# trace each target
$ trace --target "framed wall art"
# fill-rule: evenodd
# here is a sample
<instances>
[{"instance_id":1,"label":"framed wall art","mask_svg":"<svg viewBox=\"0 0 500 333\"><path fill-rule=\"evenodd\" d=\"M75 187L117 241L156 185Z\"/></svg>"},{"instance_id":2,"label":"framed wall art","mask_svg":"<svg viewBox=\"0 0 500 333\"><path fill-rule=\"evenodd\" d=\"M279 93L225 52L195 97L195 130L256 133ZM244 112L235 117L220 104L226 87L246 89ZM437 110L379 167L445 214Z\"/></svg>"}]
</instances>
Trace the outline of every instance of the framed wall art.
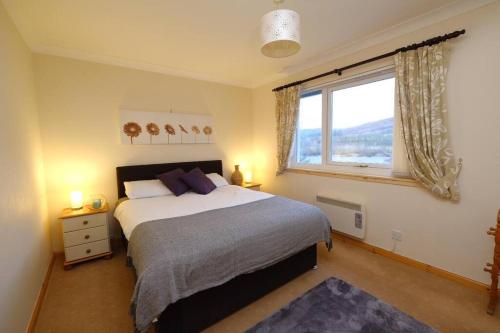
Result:
<instances>
[{"instance_id":1,"label":"framed wall art","mask_svg":"<svg viewBox=\"0 0 500 333\"><path fill-rule=\"evenodd\" d=\"M213 118L209 115L201 115L166 112L148 112L125 110L121 110L120 134L122 144L136 145L155 144L205 144L214 142Z\"/></svg>"}]
</instances>

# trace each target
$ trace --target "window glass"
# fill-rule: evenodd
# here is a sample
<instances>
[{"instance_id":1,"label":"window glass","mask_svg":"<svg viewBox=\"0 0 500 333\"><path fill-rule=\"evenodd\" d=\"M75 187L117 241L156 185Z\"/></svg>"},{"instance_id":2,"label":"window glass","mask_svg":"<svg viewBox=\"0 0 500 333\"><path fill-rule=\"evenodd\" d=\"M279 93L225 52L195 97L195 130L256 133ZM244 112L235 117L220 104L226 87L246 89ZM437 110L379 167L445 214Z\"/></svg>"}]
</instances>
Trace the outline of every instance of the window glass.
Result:
<instances>
[{"instance_id":1,"label":"window glass","mask_svg":"<svg viewBox=\"0 0 500 333\"><path fill-rule=\"evenodd\" d=\"M322 158L322 90L302 94L300 101L300 103L296 141L296 162L300 164L322 164Z\"/></svg>"},{"instance_id":2,"label":"window glass","mask_svg":"<svg viewBox=\"0 0 500 333\"><path fill-rule=\"evenodd\" d=\"M385 166L390 167L392 163L393 131L394 123L394 78L382 80L341 89L330 91L331 146L329 151L331 152L330 161L334 163L346 163L358 165L377 166Z\"/></svg>"}]
</instances>

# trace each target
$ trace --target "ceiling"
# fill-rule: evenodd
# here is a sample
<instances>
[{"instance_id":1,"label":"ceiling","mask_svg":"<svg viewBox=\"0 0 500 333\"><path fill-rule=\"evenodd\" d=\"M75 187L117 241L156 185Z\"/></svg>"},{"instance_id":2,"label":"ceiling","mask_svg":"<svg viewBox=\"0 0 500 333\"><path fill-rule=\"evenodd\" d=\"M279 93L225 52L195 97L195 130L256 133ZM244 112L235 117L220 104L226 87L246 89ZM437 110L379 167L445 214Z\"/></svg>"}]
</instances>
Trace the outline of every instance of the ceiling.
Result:
<instances>
[{"instance_id":1,"label":"ceiling","mask_svg":"<svg viewBox=\"0 0 500 333\"><path fill-rule=\"evenodd\" d=\"M284 7L296 10L301 15L302 27L302 50L297 54L288 58L276 59L267 58L260 54L259 25L261 16L274 7L272 0L140 0L1 0L30 48L35 52L52 54L214 81L243 86L255 86L277 78L287 72L318 59L333 56L332 52L336 49L375 33L385 31L404 22L448 8L466 3L480 3L484 0L320 0L286 0Z\"/></svg>"}]
</instances>

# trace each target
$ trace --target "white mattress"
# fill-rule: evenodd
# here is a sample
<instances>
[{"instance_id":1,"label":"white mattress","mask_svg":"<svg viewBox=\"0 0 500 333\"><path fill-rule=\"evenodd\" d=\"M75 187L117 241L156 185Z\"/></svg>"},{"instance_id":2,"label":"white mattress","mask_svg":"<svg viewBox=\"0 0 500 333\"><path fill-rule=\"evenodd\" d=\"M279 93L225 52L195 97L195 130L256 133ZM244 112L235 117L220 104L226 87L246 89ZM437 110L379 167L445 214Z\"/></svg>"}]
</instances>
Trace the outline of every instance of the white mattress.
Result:
<instances>
[{"instance_id":1,"label":"white mattress","mask_svg":"<svg viewBox=\"0 0 500 333\"><path fill-rule=\"evenodd\" d=\"M219 187L207 195L202 195L191 192L186 193L178 197L174 195L170 195L158 197L127 200L118 205L115 210L114 215L120 223L126 238L128 239L137 225L145 222L195 214L211 210L240 205L273 197L273 194L246 189L239 186L228 185Z\"/></svg>"}]
</instances>

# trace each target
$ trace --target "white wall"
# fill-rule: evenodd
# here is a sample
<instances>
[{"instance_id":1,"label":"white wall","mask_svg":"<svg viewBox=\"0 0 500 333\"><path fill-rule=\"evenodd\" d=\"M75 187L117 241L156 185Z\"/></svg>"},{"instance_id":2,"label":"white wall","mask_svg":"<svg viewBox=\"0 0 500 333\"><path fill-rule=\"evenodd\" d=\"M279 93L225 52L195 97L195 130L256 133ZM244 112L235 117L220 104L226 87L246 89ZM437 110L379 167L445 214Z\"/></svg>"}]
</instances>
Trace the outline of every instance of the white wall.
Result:
<instances>
[{"instance_id":1,"label":"white wall","mask_svg":"<svg viewBox=\"0 0 500 333\"><path fill-rule=\"evenodd\" d=\"M113 203L117 200L115 166L126 165L213 159L222 159L226 176L230 176L235 162L248 162L252 154L251 91L246 89L118 67L43 55L35 55L35 72L40 114L50 218L52 226L54 250L62 250L60 222L56 218L61 209L69 206L69 192L73 189L83 190L84 195L102 193ZM121 145L120 140L119 108L143 111L169 111L189 113L210 114L214 116L214 134L215 144L163 145Z\"/></svg>"},{"instance_id":2,"label":"white wall","mask_svg":"<svg viewBox=\"0 0 500 333\"><path fill-rule=\"evenodd\" d=\"M0 131L0 242L1 246L0 257L0 332L22 332L26 329L47 269L51 253L48 226L46 215L46 205L38 118L35 94L31 54L21 38L2 5L0 3L0 123L2 127Z\"/></svg>"},{"instance_id":3,"label":"white wall","mask_svg":"<svg viewBox=\"0 0 500 333\"><path fill-rule=\"evenodd\" d=\"M366 203L368 215L366 242L389 250L393 249L394 244L391 238L391 229L403 230L403 241L395 247L396 252L409 257L482 282L488 282L489 278L482 270L484 264L492 258L493 240L484 233L488 227L495 224L497 211L500 207L500 111L498 102L500 69L500 2L495 3L443 22L312 69L288 78L288 82L368 58L394 49L404 45L463 28L467 29L467 34L452 42L453 48L449 70L448 87L451 140L456 156L464 158L464 165L460 179L462 199L457 205L437 199L423 189L297 174L287 174L275 177L276 163L276 126L272 88L285 82L275 82L252 91L253 101L255 174L257 179L263 182L265 190L312 203L318 191L331 191L363 198ZM376 67L376 64L357 70L361 71ZM347 76L357 71L343 73Z\"/></svg>"}]
</instances>

